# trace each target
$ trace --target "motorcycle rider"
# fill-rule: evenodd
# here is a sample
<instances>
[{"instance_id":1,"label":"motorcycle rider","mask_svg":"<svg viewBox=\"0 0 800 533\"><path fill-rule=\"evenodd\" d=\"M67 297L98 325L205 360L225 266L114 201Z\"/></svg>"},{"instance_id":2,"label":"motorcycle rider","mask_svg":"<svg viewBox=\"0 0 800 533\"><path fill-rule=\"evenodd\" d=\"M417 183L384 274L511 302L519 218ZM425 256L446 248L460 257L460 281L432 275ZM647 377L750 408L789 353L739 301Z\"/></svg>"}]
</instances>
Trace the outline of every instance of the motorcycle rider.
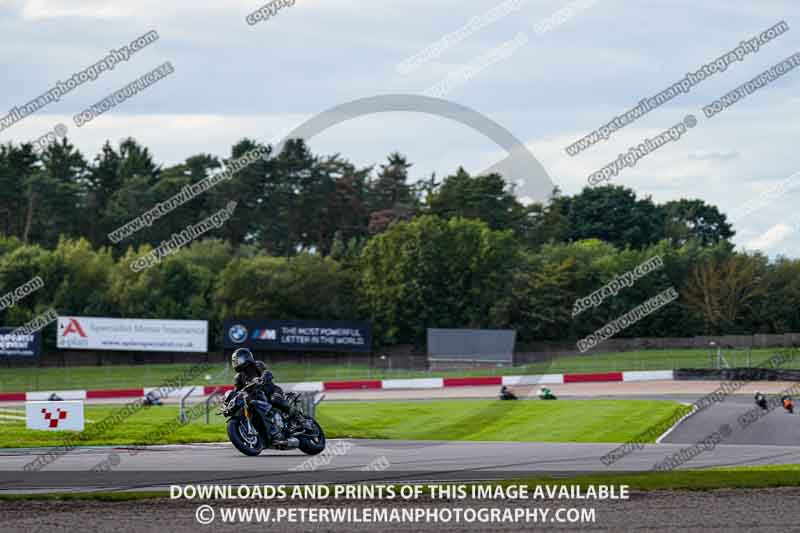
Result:
<instances>
[{"instance_id":1,"label":"motorcycle rider","mask_svg":"<svg viewBox=\"0 0 800 533\"><path fill-rule=\"evenodd\" d=\"M302 421L301 411L289 405L283 394L283 389L273 383L273 375L262 361L255 360L251 351L246 348L238 348L233 352L231 357L233 370L237 372L234 382L235 391L241 391L246 384L256 378L262 378L264 383L260 392L268 402L284 414L290 429L294 429L295 421ZM285 435L268 420L266 421L272 440L277 445L286 444Z\"/></svg>"},{"instance_id":2,"label":"motorcycle rider","mask_svg":"<svg viewBox=\"0 0 800 533\"><path fill-rule=\"evenodd\" d=\"M757 406L758 406L764 410L768 409L766 397L761 393L757 391L756 391L754 399Z\"/></svg>"},{"instance_id":3,"label":"motorcycle rider","mask_svg":"<svg viewBox=\"0 0 800 533\"><path fill-rule=\"evenodd\" d=\"M781 399L782 400L782 404L785 410L787 411L791 414L793 414L793 400L788 395L784 395Z\"/></svg>"},{"instance_id":4,"label":"motorcycle rider","mask_svg":"<svg viewBox=\"0 0 800 533\"><path fill-rule=\"evenodd\" d=\"M538 392L538 396L540 400L554 400L557 398L556 397L548 387L540 387L539 391Z\"/></svg>"},{"instance_id":5,"label":"motorcycle rider","mask_svg":"<svg viewBox=\"0 0 800 533\"><path fill-rule=\"evenodd\" d=\"M509 390L507 386L503 385L500 390L500 394L499 396L500 400L516 400L518 399L516 395L510 390Z\"/></svg>"}]
</instances>

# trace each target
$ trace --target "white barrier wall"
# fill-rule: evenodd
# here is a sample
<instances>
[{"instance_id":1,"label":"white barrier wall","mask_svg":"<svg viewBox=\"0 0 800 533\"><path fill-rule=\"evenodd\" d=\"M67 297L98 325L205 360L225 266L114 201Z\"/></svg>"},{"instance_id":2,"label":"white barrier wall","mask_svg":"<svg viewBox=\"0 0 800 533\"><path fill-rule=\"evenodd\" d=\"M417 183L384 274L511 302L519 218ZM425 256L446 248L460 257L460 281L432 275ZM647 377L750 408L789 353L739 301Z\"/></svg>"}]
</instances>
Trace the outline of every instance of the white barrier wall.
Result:
<instances>
[{"instance_id":1,"label":"white barrier wall","mask_svg":"<svg viewBox=\"0 0 800 533\"><path fill-rule=\"evenodd\" d=\"M26 405L26 428L31 430L62 431L66 430L75 431L83 431L85 423L84 412L84 405L82 401L28 401Z\"/></svg>"},{"instance_id":2,"label":"white barrier wall","mask_svg":"<svg viewBox=\"0 0 800 533\"><path fill-rule=\"evenodd\" d=\"M673 370L666 370L664 371L629 371L623 372L623 381L642 381L665 380L673 380Z\"/></svg>"},{"instance_id":3,"label":"white barrier wall","mask_svg":"<svg viewBox=\"0 0 800 533\"><path fill-rule=\"evenodd\" d=\"M507 386L526 385L551 384L564 384L564 378L562 374L546 374L544 375L507 376L503 376L502 384Z\"/></svg>"},{"instance_id":4,"label":"white barrier wall","mask_svg":"<svg viewBox=\"0 0 800 533\"><path fill-rule=\"evenodd\" d=\"M86 391L82 390L71 390L69 391L48 391L26 392L26 401L48 401L50 396L54 394L64 400L86 400Z\"/></svg>"},{"instance_id":5,"label":"white barrier wall","mask_svg":"<svg viewBox=\"0 0 800 533\"><path fill-rule=\"evenodd\" d=\"M290 383L279 385L288 392L313 392L320 391L324 390L323 383L324 382L319 381L315 382L306 382Z\"/></svg>"},{"instance_id":6,"label":"white barrier wall","mask_svg":"<svg viewBox=\"0 0 800 533\"><path fill-rule=\"evenodd\" d=\"M199 385L194 387L190 386L182 387L172 390L168 387L157 388L155 387L147 387L143 389L144 395L145 397L151 391L155 392L159 399L171 398L172 399L180 399L186 396L187 394L191 397L200 396L204 396L204 385Z\"/></svg>"},{"instance_id":7,"label":"white barrier wall","mask_svg":"<svg viewBox=\"0 0 800 533\"><path fill-rule=\"evenodd\" d=\"M398 379L382 380L382 389L434 389L443 387L443 378L421 378L419 379Z\"/></svg>"}]
</instances>

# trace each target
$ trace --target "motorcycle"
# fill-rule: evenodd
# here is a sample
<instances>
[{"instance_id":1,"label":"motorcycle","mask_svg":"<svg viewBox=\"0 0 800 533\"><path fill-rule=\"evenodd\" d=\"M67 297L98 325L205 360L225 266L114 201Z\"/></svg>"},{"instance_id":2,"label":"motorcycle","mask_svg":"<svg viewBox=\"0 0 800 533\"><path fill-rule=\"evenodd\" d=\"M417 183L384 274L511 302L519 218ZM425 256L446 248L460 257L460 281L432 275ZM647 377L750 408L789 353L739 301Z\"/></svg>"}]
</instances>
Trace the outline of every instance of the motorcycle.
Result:
<instances>
[{"instance_id":1,"label":"motorcycle","mask_svg":"<svg viewBox=\"0 0 800 533\"><path fill-rule=\"evenodd\" d=\"M514 393L507 388L507 386L502 386L500 391L499 398L501 400L517 400L518 398Z\"/></svg>"},{"instance_id":2,"label":"motorcycle","mask_svg":"<svg viewBox=\"0 0 800 533\"><path fill-rule=\"evenodd\" d=\"M549 388L545 387L541 387L538 393L539 399L542 400L556 400L557 398L556 396Z\"/></svg>"},{"instance_id":3,"label":"motorcycle","mask_svg":"<svg viewBox=\"0 0 800 533\"><path fill-rule=\"evenodd\" d=\"M755 397L755 404L763 410L767 411L768 407L767 400L765 396L761 394L757 394Z\"/></svg>"},{"instance_id":4,"label":"motorcycle","mask_svg":"<svg viewBox=\"0 0 800 533\"><path fill-rule=\"evenodd\" d=\"M283 450L298 449L309 455L317 455L325 449L326 442L324 432L320 425L311 417L307 416L302 412L291 420L282 412L263 399L259 392L264 383L261 378L255 378L249 382L239 391L230 390L225 396L219 413L227 419L227 431L229 439L236 449L246 456L258 456L264 448ZM277 433L286 436L285 442L275 442L270 434L270 424L277 429ZM294 407L301 396L289 392L286 397L290 406Z\"/></svg>"},{"instance_id":5,"label":"motorcycle","mask_svg":"<svg viewBox=\"0 0 800 533\"><path fill-rule=\"evenodd\" d=\"M789 414L793 414L794 409L793 402L791 398L785 395L782 399L782 403L784 408Z\"/></svg>"}]
</instances>

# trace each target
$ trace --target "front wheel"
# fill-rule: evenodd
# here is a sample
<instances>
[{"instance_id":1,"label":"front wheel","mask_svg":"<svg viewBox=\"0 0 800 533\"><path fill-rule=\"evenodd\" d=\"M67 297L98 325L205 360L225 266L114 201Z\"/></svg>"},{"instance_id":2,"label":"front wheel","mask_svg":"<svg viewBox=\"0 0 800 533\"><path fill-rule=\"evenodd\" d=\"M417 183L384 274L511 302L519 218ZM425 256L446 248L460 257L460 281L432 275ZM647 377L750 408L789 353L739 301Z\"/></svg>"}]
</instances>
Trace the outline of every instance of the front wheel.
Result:
<instances>
[{"instance_id":1,"label":"front wheel","mask_svg":"<svg viewBox=\"0 0 800 533\"><path fill-rule=\"evenodd\" d=\"M228 421L227 426L227 433L232 444L243 454L249 456L256 456L260 454L263 449L263 444L258 434L250 433L246 418L235 418Z\"/></svg>"},{"instance_id":2,"label":"front wheel","mask_svg":"<svg viewBox=\"0 0 800 533\"><path fill-rule=\"evenodd\" d=\"M307 435L298 435L299 445L299 449L306 454L311 455L316 455L320 453L325 449L326 443L324 432L319 424L314 420L310 418L307 421L309 426L306 430Z\"/></svg>"}]
</instances>

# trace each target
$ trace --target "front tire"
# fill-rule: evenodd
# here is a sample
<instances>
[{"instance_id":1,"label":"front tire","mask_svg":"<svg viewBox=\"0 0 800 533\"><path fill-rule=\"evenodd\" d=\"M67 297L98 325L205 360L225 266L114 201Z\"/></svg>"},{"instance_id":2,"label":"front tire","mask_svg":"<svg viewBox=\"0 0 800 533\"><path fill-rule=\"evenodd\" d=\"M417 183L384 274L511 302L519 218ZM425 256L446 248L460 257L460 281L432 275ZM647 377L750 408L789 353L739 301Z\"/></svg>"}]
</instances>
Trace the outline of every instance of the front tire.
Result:
<instances>
[{"instance_id":1,"label":"front tire","mask_svg":"<svg viewBox=\"0 0 800 533\"><path fill-rule=\"evenodd\" d=\"M313 424L312 432L315 433L315 436L298 436L299 444L299 449L307 455L316 455L320 453L325 449L326 443L324 432L319 424L314 419L309 419Z\"/></svg>"},{"instance_id":2,"label":"front tire","mask_svg":"<svg viewBox=\"0 0 800 533\"><path fill-rule=\"evenodd\" d=\"M256 456L260 454L263 449L263 444L259 435L250 435L247 429L247 424L245 418L235 418L228 421L227 426L227 431L229 439L238 451L247 456Z\"/></svg>"}]
</instances>

